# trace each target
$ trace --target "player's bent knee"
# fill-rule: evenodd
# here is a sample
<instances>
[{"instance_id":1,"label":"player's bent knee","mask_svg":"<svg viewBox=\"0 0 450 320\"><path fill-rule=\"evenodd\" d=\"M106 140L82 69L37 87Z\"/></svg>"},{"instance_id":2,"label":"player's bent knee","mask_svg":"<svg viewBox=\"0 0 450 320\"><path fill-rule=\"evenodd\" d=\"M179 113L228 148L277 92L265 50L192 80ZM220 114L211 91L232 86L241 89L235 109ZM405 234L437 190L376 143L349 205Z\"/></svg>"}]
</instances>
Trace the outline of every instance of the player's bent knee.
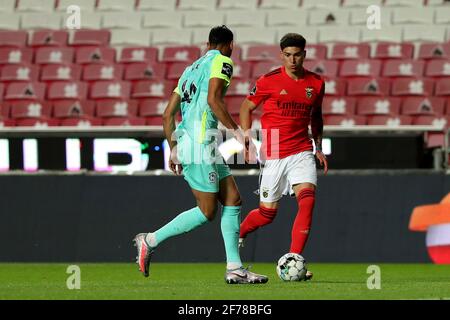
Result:
<instances>
[{"instance_id":1,"label":"player's bent knee","mask_svg":"<svg viewBox=\"0 0 450 320\"><path fill-rule=\"evenodd\" d=\"M242 201L240 197L239 197L234 200L232 205L230 206L240 206L242 205Z\"/></svg>"},{"instance_id":2,"label":"player's bent knee","mask_svg":"<svg viewBox=\"0 0 450 320\"><path fill-rule=\"evenodd\" d=\"M278 209L276 208L269 208L262 206L260 206L259 209L259 213L264 217L269 220L269 223L273 221L275 218L277 214Z\"/></svg>"},{"instance_id":3,"label":"player's bent knee","mask_svg":"<svg viewBox=\"0 0 450 320\"><path fill-rule=\"evenodd\" d=\"M210 205L209 207L207 206L204 207L200 206L200 209L207 219L210 221L214 220L215 217L217 212L217 206L211 207Z\"/></svg>"}]
</instances>

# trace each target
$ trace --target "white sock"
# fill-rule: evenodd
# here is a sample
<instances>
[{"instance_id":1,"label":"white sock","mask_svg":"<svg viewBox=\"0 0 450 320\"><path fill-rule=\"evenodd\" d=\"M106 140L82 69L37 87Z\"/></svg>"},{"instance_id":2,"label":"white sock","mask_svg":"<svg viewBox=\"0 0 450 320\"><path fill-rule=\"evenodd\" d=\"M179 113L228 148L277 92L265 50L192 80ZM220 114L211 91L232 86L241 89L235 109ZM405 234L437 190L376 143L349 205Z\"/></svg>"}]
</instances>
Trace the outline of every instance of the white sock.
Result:
<instances>
[{"instance_id":1,"label":"white sock","mask_svg":"<svg viewBox=\"0 0 450 320\"><path fill-rule=\"evenodd\" d=\"M242 264L241 263L229 262L227 264L227 270L234 270L242 267Z\"/></svg>"},{"instance_id":2,"label":"white sock","mask_svg":"<svg viewBox=\"0 0 450 320\"><path fill-rule=\"evenodd\" d=\"M147 234L145 239L148 244L149 245L153 248L155 248L157 246L157 242L156 237L154 233L149 233Z\"/></svg>"}]
</instances>

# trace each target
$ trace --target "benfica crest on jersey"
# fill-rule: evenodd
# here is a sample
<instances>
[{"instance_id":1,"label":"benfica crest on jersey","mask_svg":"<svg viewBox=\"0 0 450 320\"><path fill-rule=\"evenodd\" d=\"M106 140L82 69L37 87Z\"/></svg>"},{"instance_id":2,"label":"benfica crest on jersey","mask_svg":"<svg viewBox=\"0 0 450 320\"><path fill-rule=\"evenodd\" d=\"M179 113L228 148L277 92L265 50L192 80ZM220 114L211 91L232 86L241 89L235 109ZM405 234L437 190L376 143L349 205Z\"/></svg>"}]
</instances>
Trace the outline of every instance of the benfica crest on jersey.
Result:
<instances>
[{"instance_id":1,"label":"benfica crest on jersey","mask_svg":"<svg viewBox=\"0 0 450 320\"><path fill-rule=\"evenodd\" d=\"M308 99L311 99L312 97L313 88L311 87L307 87L305 88L306 96Z\"/></svg>"}]
</instances>

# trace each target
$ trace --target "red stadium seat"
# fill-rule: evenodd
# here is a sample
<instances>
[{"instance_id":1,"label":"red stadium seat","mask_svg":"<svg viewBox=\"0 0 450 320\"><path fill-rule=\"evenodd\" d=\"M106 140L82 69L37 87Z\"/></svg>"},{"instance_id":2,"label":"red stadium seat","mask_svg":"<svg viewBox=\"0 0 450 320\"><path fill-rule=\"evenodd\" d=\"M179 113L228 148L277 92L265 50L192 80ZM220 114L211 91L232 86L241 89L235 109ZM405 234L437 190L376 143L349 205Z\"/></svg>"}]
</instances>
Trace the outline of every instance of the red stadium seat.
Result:
<instances>
[{"instance_id":1,"label":"red stadium seat","mask_svg":"<svg viewBox=\"0 0 450 320\"><path fill-rule=\"evenodd\" d=\"M279 59L280 53L280 49L279 45L250 45L247 50L246 59L244 60L251 61L274 61L274 60L278 61Z\"/></svg>"},{"instance_id":2,"label":"red stadium seat","mask_svg":"<svg viewBox=\"0 0 450 320\"><path fill-rule=\"evenodd\" d=\"M16 126L19 127L38 127L36 128L43 127L51 127L58 126L60 121L58 119L50 118L23 118L25 119L20 119L16 121Z\"/></svg>"},{"instance_id":3,"label":"red stadium seat","mask_svg":"<svg viewBox=\"0 0 450 320\"><path fill-rule=\"evenodd\" d=\"M448 78L441 78L443 79L438 79L436 82L436 90L435 95L438 96L450 96L450 82Z\"/></svg>"},{"instance_id":4,"label":"red stadium seat","mask_svg":"<svg viewBox=\"0 0 450 320\"><path fill-rule=\"evenodd\" d=\"M168 100L164 98L150 98L148 99L143 99L139 101L139 115L142 117L157 116L161 116L167 106L168 102Z\"/></svg>"},{"instance_id":5,"label":"red stadium seat","mask_svg":"<svg viewBox=\"0 0 450 320\"><path fill-rule=\"evenodd\" d=\"M389 95L390 87L390 82L388 79L378 78L356 78L348 80L348 87L347 89L348 95L357 95L378 96L382 96Z\"/></svg>"},{"instance_id":6,"label":"red stadium seat","mask_svg":"<svg viewBox=\"0 0 450 320\"><path fill-rule=\"evenodd\" d=\"M365 125L367 121L365 116L359 116L337 115L329 115L327 116L323 116L324 120L324 125L329 125L347 127L352 127L356 125Z\"/></svg>"},{"instance_id":7,"label":"red stadium seat","mask_svg":"<svg viewBox=\"0 0 450 320\"><path fill-rule=\"evenodd\" d=\"M357 115L398 115L400 110L400 106L401 100L400 98L384 97L362 97L358 99L357 106Z\"/></svg>"},{"instance_id":8,"label":"red stadium seat","mask_svg":"<svg viewBox=\"0 0 450 320\"><path fill-rule=\"evenodd\" d=\"M232 53L231 58L234 63L241 62L242 62L243 59L242 54L242 48L239 46L235 45ZM202 55L204 54L203 52Z\"/></svg>"},{"instance_id":9,"label":"red stadium seat","mask_svg":"<svg viewBox=\"0 0 450 320\"><path fill-rule=\"evenodd\" d=\"M345 96L346 94L347 89L347 84L346 80L334 78L335 79L331 78L332 79L325 79L325 93L326 95L339 96Z\"/></svg>"},{"instance_id":10,"label":"red stadium seat","mask_svg":"<svg viewBox=\"0 0 450 320\"><path fill-rule=\"evenodd\" d=\"M120 100L106 99L97 102L96 112L97 116L102 118L109 117L123 117L136 116L138 109L138 102L134 100Z\"/></svg>"},{"instance_id":11,"label":"red stadium seat","mask_svg":"<svg viewBox=\"0 0 450 320\"><path fill-rule=\"evenodd\" d=\"M116 53L114 48L102 47L82 47L77 49L75 61L79 64L91 64L95 63L106 64L113 64L115 61L115 57Z\"/></svg>"},{"instance_id":12,"label":"red stadium seat","mask_svg":"<svg viewBox=\"0 0 450 320\"><path fill-rule=\"evenodd\" d=\"M90 90L90 98L95 99L105 99L112 98L121 99L125 99L129 98L130 94L131 86L129 82L117 81L98 81L93 83Z\"/></svg>"},{"instance_id":13,"label":"red stadium seat","mask_svg":"<svg viewBox=\"0 0 450 320\"><path fill-rule=\"evenodd\" d=\"M76 118L86 116L94 116L95 112L95 102L88 100L61 100L53 102L53 113L54 117L59 118Z\"/></svg>"},{"instance_id":14,"label":"red stadium seat","mask_svg":"<svg viewBox=\"0 0 450 320\"><path fill-rule=\"evenodd\" d=\"M196 46L174 46L172 47L165 47L162 54L162 62L192 62L200 57L200 48Z\"/></svg>"},{"instance_id":15,"label":"red stadium seat","mask_svg":"<svg viewBox=\"0 0 450 320\"><path fill-rule=\"evenodd\" d=\"M326 96L323 101L322 108L322 113L325 115L333 115L331 114L340 115L354 115L355 111L356 99L349 97L344 97Z\"/></svg>"},{"instance_id":16,"label":"red stadium seat","mask_svg":"<svg viewBox=\"0 0 450 320\"><path fill-rule=\"evenodd\" d=\"M15 120L10 119L6 118L2 118L0 115L0 128L5 127L14 127L16 123Z\"/></svg>"},{"instance_id":17,"label":"red stadium seat","mask_svg":"<svg viewBox=\"0 0 450 320\"><path fill-rule=\"evenodd\" d=\"M445 136L444 132L429 131L425 133L426 148L432 148L443 147L445 144ZM450 121L450 119L447 119L447 126L449 125Z\"/></svg>"},{"instance_id":18,"label":"red stadium seat","mask_svg":"<svg viewBox=\"0 0 450 320\"><path fill-rule=\"evenodd\" d=\"M424 61L418 60L399 60L387 60L384 64L382 74L382 76L387 77L420 77L423 75L424 67Z\"/></svg>"},{"instance_id":19,"label":"red stadium seat","mask_svg":"<svg viewBox=\"0 0 450 320\"><path fill-rule=\"evenodd\" d=\"M432 126L439 130L444 130L448 125L447 121L448 121L446 117L440 117L429 115L421 115L417 116L414 116L412 122L413 125L419 125Z\"/></svg>"},{"instance_id":20,"label":"red stadium seat","mask_svg":"<svg viewBox=\"0 0 450 320\"><path fill-rule=\"evenodd\" d=\"M154 47L129 47L127 48L123 48L120 54L120 58L116 59L120 63L130 63L147 62L153 63L157 61L158 55L158 49Z\"/></svg>"},{"instance_id":21,"label":"red stadium seat","mask_svg":"<svg viewBox=\"0 0 450 320\"><path fill-rule=\"evenodd\" d=\"M59 46L63 47L68 45L68 32L61 30L35 30L30 36L29 45L33 47L52 46Z\"/></svg>"},{"instance_id":22,"label":"red stadium seat","mask_svg":"<svg viewBox=\"0 0 450 320\"><path fill-rule=\"evenodd\" d=\"M126 65L124 80L151 80L155 79L162 80L165 78L166 70L166 65L162 63L158 63L154 62L150 63L134 63Z\"/></svg>"},{"instance_id":23,"label":"red stadium seat","mask_svg":"<svg viewBox=\"0 0 450 320\"><path fill-rule=\"evenodd\" d=\"M327 59L327 46L322 44L307 44L306 47L306 55L305 60L320 60Z\"/></svg>"},{"instance_id":24,"label":"red stadium seat","mask_svg":"<svg viewBox=\"0 0 450 320\"><path fill-rule=\"evenodd\" d=\"M54 64L46 65L41 67L41 81L76 81L80 79L81 73L81 66L73 64L62 65Z\"/></svg>"},{"instance_id":25,"label":"red stadium seat","mask_svg":"<svg viewBox=\"0 0 450 320\"><path fill-rule=\"evenodd\" d=\"M450 59L450 43L423 43L420 45L418 57L420 59Z\"/></svg>"},{"instance_id":26,"label":"red stadium seat","mask_svg":"<svg viewBox=\"0 0 450 320\"><path fill-rule=\"evenodd\" d=\"M434 115L439 116L444 114L445 100L444 98L428 97L407 97L402 100L402 114L407 115Z\"/></svg>"},{"instance_id":27,"label":"red stadium seat","mask_svg":"<svg viewBox=\"0 0 450 320\"><path fill-rule=\"evenodd\" d=\"M47 117L47 118L51 117L52 111L52 107L50 103L46 101L15 101L10 103L10 110L11 118L17 119L22 118L38 118Z\"/></svg>"},{"instance_id":28,"label":"red stadium seat","mask_svg":"<svg viewBox=\"0 0 450 320\"><path fill-rule=\"evenodd\" d=\"M357 44L349 43L350 44L342 43L336 43L333 47L329 58L332 59L368 59L370 54L370 45L366 43Z\"/></svg>"},{"instance_id":29,"label":"red stadium seat","mask_svg":"<svg viewBox=\"0 0 450 320\"><path fill-rule=\"evenodd\" d=\"M61 81L57 81L59 82L54 82L49 85L48 95L48 99L52 100L71 99L85 100L87 97L87 84L82 82L70 81L71 82Z\"/></svg>"},{"instance_id":30,"label":"red stadium seat","mask_svg":"<svg viewBox=\"0 0 450 320\"><path fill-rule=\"evenodd\" d=\"M146 120L142 118L132 117L115 117L111 118L107 118L103 121L103 125L106 126L142 126L146 125Z\"/></svg>"},{"instance_id":31,"label":"red stadium seat","mask_svg":"<svg viewBox=\"0 0 450 320\"><path fill-rule=\"evenodd\" d=\"M167 73L166 78L170 80L177 80L180 78L184 71L191 63L187 62L175 62L177 63L172 63L168 65L167 69Z\"/></svg>"},{"instance_id":32,"label":"red stadium seat","mask_svg":"<svg viewBox=\"0 0 450 320\"><path fill-rule=\"evenodd\" d=\"M372 59L367 59L363 60L346 60L341 63L339 75L345 77L375 77L379 76L381 68L381 61Z\"/></svg>"},{"instance_id":33,"label":"red stadium seat","mask_svg":"<svg viewBox=\"0 0 450 320\"><path fill-rule=\"evenodd\" d=\"M316 73L322 76L330 78L336 77L338 72L338 61L332 60L308 60L304 62L304 67L308 70Z\"/></svg>"},{"instance_id":34,"label":"red stadium seat","mask_svg":"<svg viewBox=\"0 0 450 320\"><path fill-rule=\"evenodd\" d=\"M176 82L171 81L151 80L144 81L139 81L133 84L132 93L132 98L149 98L153 97L160 98L166 98L170 96L176 86Z\"/></svg>"},{"instance_id":35,"label":"red stadium seat","mask_svg":"<svg viewBox=\"0 0 450 320\"><path fill-rule=\"evenodd\" d=\"M89 65L85 65L83 69L83 74L82 79L86 81L111 80L121 80L123 73L123 66L119 64L91 64Z\"/></svg>"},{"instance_id":36,"label":"red stadium seat","mask_svg":"<svg viewBox=\"0 0 450 320\"><path fill-rule=\"evenodd\" d=\"M13 64L11 65L5 65L1 70L0 77L0 81L25 81L29 82L38 80L39 72L39 67L35 65Z\"/></svg>"},{"instance_id":37,"label":"red stadium seat","mask_svg":"<svg viewBox=\"0 0 450 320\"><path fill-rule=\"evenodd\" d=\"M227 95L230 96L242 96L244 97L248 95L251 91L255 83L249 79L238 79L233 81L232 81L227 91Z\"/></svg>"},{"instance_id":38,"label":"red stadium seat","mask_svg":"<svg viewBox=\"0 0 450 320\"><path fill-rule=\"evenodd\" d=\"M396 96L415 95L432 95L433 93L434 85L433 81L429 79L415 78L407 78L403 79L397 79L392 82L392 95Z\"/></svg>"},{"instance_id":39,"label":"red stadium seat","mask_svg":"<svg viewBox=\"0 0 450 320\"><path fill-rule=\"evenodd\" d=\"M376 45L375 54L374 52L373 58L378 59L410 59L413 57L414 49L414 44L410 43L397 43L385 42L381 42Z\"/></svg>"},{"instance_id":40,"label":"red stadium seat","mask_svg":"<svg viewBox=\"0 0 450 320\"><path fill-rule=\"evenodd\" d=\"M233 79L245 79L250 78L251 66L249 62L241 62L237 61L239 62L234 62L233 73Z\"/></svg>"},{"instance_id":41,"label":"red stadium seat","mask_svg":"<svg viewBox=\"0 0 450 320\"><path fill-rule=\"evenodd\" d=\"M277 62L273 61L275 62L258 62L254 64L252 72L252 78L258 78L267 73L268 73L273 70L280 67L281 66L281 62Z\"/></svg>"},{"instance_id":42,"label":"red stadium seat","mask_svg":"<svg viewBox=\"0 0 450 320\"><path fill-rule=\"evenodd\" d=\"M431 60L427 62L426 68L425 75L429 77L450 77L450 59L446 60L442 59L434 59L436 60Z\"/></svg>"},{"instance_id":43,"label":"red stadium seat","mask_svg":"<svg viewBox=\"0 0 450 320\"><path fill-rule=\"evenodd\" d=\"M232 115L239 115L241 105L244 100L244 98L242 97L230 97L226 96L225 98L225 102L227 107L228 112ZM254 110L253 113L257 112L258 108Z\"/></svg>"},{"instance_id":44,"label":"red stadium seat","mask_svg":"<svg viewBox=\"0 0 450 320\"><path fill-rule=\"evenodd\" d=\"M1 103L0 106L0 117L7 118L9 118L10 114L10 105L7 103Z\"/></svg>"},{"instance_id":45,"label":"red stadium seat","mask_svg":"<svg viewBox=\"0 0 450 320\"><path fill-rule=\"evenodd\" d=\"M25 30L21 30L17 31L0 31L0 47L22 47L26 46L27 42L28 32Z\"/></svg>"},{"instance_id":46,"label":"red stadium seat","mask_svg":"<svg viewBox=\"0 0 450 320\"><path fill-rule=\"evenodd\" d=\"M161 116L155 116L153 117L147 117L146 120L146 125L153 126L162 126L163 124L163 120Z\"/></svg>"},{"instance_id":47,"label":"red stadium seat","mask_svg":"<svg viewBox=\"0 0 450 320\"><path fill-rule=\"evenodd\" d=\"M0 65L5 64L24 64L31 63L33 58L33 50L30 48L0 48Z\"/></svg>"},{"instance_id":48,"label":"red stadium seat","mask_svg":"<svg viewBox=\"0 0 450 320\"><path fill-rule=\"evenodd\" d=\"M45 98L46 85L44 83L32 82L14 82L7 85L6 93L4 99L7 100L20 100L24 99L29 100L41 100Z\"/></svg>"},{"instance_id":49,"label":"red stadium seat","mask_svg":"<svg viewBox=\"0 0 450 320\"><path fill-rule=\"evenodd\" d=\"M85 128L86 127L97 126L101 126L102 124L102 120L98 118L95 118L87 116L81 116L83 117L75 118L68 118L62 119L59 125L62 126L69 126Z\"/></svg>"},{"instance_id":50,"label":"red stadium seat","mask_svg":"<svg viewBox=\"0 0 450 320\"><path fill-rule=\"evenodd\" d=\"M412 117L408 116L397 116L379 115L376 115L368 117L368 125L374 125L392 127L396 127L404 125L411 125L412 123Z\"/></svg>"},{"instance_id":51,"label":"red stadium seat","mask_svg":"<svg viewBox=\"0 0 450 320\"><path fill-rule=\"evenodd\" d=\"M74 49L67 47L40 47L36 51L35 63L40 64L71 64L74 59Z\"/></svg>"},{"instance_id":52,"label":"red stadium seat","mask_svg":"<svg viewBox=\"0 0 450 320\"><path fill-rule=\"evenodd\" d=\"M101 30L84 30L75 30L73 38L71 45L78 46L108 46L110 39L110 31L105 29Z\"/></svg>"}]
</instances>

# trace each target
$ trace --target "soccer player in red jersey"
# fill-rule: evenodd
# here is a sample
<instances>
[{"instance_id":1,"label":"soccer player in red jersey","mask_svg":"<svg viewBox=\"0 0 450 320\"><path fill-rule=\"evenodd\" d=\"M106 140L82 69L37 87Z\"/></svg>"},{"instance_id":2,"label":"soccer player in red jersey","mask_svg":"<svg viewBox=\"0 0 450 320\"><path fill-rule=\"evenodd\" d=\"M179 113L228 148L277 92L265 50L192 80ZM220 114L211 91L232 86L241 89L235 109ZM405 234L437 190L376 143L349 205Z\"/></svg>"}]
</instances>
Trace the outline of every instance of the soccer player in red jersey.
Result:
<instances>
[{"instance_id":1,"label":"soccer player in red jersey","mask_svg":"<svg viewBox=\"0 0 450 320\"><path fill-rule=\"evenodd\" d=\"M303 252L310 231L315 200L315 191L317 184L316 162L315 156L323 167L326 175L328 167L327 160L321 149L323 128L322 103L325 88L324 81L320 76L303 68L303 63L306 53L305 47L306 41L300 34L288 33L280 41L282 66L264 75L257 80L256 85L241 105L240 114L241 127L247 133L246 138L245 158L247 162L254 160L255 148L248 134L251 128L251 114L259 105L263 104L263 113L261 119L263 136L260 156L263 164L259 191L260 197L260 207L251 211L240 225L240 241L242 246L245 237L257 229L272 222L277 214L278 202L284 194L295 194L298 205L298 211L292 228L290 252L299 254ZM316 151L314 158L313 145L308 132L308 125L310 125ZM312 279L312 273L308 271L306 279Z\"/></svg>"}]
</instances>

